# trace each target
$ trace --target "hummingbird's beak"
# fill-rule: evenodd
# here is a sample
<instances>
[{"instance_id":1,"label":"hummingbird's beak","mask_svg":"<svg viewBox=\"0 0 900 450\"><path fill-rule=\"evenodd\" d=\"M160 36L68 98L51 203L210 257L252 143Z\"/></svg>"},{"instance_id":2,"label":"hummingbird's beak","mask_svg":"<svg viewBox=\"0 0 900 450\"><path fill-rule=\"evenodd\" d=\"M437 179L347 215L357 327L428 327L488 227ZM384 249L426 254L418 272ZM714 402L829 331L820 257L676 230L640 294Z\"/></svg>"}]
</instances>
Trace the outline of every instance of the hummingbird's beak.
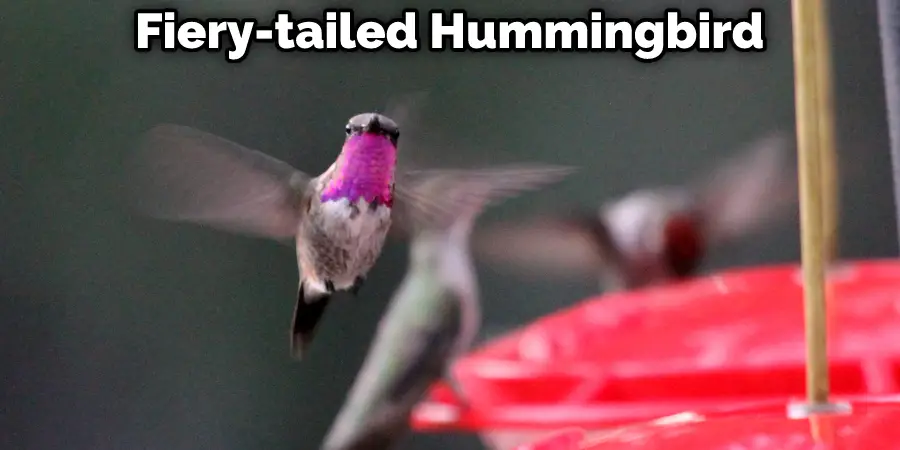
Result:
<instances>
[{"instance_id":1,"label":"hummingbird's beak","mask_svg":"<svg viewBox=\"0 0 900 450\"><path fill-rule=\"evenodd\" d=\"M377 116L379 115L373 114L371 118L367 124L363 128L364 132L368 133L379 134L383 134L382 126Z\"/></svg>"}]
</instances>

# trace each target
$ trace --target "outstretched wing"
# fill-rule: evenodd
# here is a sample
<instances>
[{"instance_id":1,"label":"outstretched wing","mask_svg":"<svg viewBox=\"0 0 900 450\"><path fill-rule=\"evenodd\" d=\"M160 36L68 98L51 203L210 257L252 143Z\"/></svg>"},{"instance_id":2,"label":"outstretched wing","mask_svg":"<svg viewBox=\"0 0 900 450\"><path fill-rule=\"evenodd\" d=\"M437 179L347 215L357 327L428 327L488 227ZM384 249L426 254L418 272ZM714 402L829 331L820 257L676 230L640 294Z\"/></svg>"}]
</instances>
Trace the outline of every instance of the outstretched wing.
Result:
<instances>
[{"instance_id":1,"label":"outstretched wing","mask_svg":"<svg viewBox=\"0 0 900 450\"><path fill-rule=\"evenodd\" d=\"M790 146L789 136L783 133L772 133L758 140L692 185L691 189L698 201L699 210L711 243L734 239L754 231L784 216L797 201L796 168L787 157Z\"/></svg>"},{"instance_id":2,"label":"outstretched wing","mask_svg":"<svg viewBox=\"0 0 900 450\"><path fill-rule=\"evenodd\" d=\"M139 211L154 218L197 223L228 231L280 240L294 236L303 211L304 194L311 178L285 163L262 153L205 132L185 126L165 124L154 127L144 135L138 148L126 163L134 206Z\"/></svg>"},{"instance_id":3,"label":"outstretched wing","mask_svg":"<svg viewBox=\"0 0 900 450\"><path fill-rule=\"evenodd\" d=\"M622 257L605 225L596 214L550 216L516 222L506 222L483 227L474 231L472 248L476 257L488 262L525 272L531 275L577 279L597 278L604 266L618 267L623 264Z\"/></svg>"},{"instance_id":4,"label":"outstretched wing","mask_svg":"<svg viewBox=\"0 0 900 450\"><path fill-rule=\"evenodd\" d=\"M405 172L398 175L395 191L395 222L394 231L407 234L421 228L444 228L461 216L476 217L486 206L516 196L524 191L533 190L560 181L575 171L574 167L539 164L511 164L509 165L475 169L421 170Z\"/></svg>"}]
</instances>

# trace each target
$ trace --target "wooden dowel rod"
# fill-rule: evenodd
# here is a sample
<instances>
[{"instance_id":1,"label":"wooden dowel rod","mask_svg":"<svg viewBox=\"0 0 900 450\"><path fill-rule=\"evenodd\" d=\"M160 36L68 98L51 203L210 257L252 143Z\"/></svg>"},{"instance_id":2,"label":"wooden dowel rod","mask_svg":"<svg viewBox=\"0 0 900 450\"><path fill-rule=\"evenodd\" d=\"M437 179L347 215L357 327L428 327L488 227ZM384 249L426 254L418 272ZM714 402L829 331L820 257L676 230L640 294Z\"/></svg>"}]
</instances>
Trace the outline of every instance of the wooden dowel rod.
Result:
<instances>
[{"instance_id":1,"label":"wooden dowel rod","mask_svg":"<svg viewBox=\"0 0 900 450\"><path fill-rule=\"evenodd\" d=\"M792 7L796 122L797 128L802 264L803 268L807 371L807 398L812 405L828 403L829 393L825 291L825 250L823 213L821 163L822 144L819 126L829 127L827 120L820 124L820 118L828 113L820 111L820 98L818 70L821 50L816 43L818 22L825 15L816 10L822 7L822 0L793 0Z\"/></svg>"},{"instance_id":2,"label":"wooden dowel rod","mask_svg":"<svg viewBox=\"0 0 900 450\"><path fill-rule=\"evenodd\" d=\"M814 22L816 29L815 37L817 72L817 108L818 114L817 127L819 135L820 167L822 183L822 212L825 261L828 266L837 259L839 251L838 242L839 210L839 171L836 144L833 93L831 46L828 0L817 0L818 7L814 8L817 18ZM828 299L826 294L826 304Z\"/></svg>"}]
</instances>

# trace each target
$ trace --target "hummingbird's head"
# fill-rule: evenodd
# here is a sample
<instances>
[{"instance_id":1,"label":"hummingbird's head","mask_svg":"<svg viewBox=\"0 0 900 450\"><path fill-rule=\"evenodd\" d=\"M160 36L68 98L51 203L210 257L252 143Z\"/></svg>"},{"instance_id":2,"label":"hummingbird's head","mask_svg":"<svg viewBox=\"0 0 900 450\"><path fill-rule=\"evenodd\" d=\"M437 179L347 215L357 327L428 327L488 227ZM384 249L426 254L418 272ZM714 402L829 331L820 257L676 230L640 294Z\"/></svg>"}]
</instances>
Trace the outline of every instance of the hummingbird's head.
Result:
<instances>
[{"instance_id":1,"label":"hummingbird's head","mask_svg":"<svg viewBox=\"0 0 900 450\"><path fill-rule=\"evenodd\" d=\"M376 113L362 113L350 118L346 126L346 133L348 141L355 137L366 136L385 139L391 143L396 148L399 137L399 128L393 120L383 115Z\"/></svg>"},{"instance_id":2,"label":"hummingbird's head","mask_svg":"<svg viewBox=\"0 0 900 450\"><path fill-rule=\"evenodd\" d=\"M662 188L636 191L606 206L603 213L613 239L627 259L636 267L642 268L642 276L650 278L666 277L683 278L693 275L704 258L707 244L700 217L695 211L693 198L686 191Z\"/></svg>"},{"instance_id":3,"label":"hummingbird's head","mask_svg":"<svg viewBox=\"0 0 900 450\"><path fill-rule=\"evenodd\" d=\"M322 197L323 201L345 198L355 203L359 198L363 198L368 202L388 205L392 205L392 189L397 158L397 143L399 136L399 128L392 119L377 113L364 113L351 117L346 126L346 137L342 150L333 167L333 171L325 187Z\"/></svg>"}]
</instances>

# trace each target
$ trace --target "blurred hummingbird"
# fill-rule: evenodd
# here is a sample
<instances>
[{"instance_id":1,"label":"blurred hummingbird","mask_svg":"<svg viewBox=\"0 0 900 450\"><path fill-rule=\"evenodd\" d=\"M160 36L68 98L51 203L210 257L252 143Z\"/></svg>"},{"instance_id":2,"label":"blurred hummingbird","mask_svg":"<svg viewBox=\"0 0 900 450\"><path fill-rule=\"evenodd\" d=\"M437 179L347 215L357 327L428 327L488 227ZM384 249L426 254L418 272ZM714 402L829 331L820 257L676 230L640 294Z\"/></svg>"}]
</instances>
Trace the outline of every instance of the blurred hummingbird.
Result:
<instances>
[{"instance_id":1,"label":"blurred hummingbird","mask_svg":"<svg viewBox=\"0 0 900 450\"><path fill-rule=\"evenodd\" d=\"M469 237L473 222L486 206L563 179L573 170L559 166L502 166L457 174L419 177L414 186L419 195L441 202L440 214L416 215L405 231L412 234L408 270L379 324L374 341L344 405L321 446L323 450L389 449L406 431L409 413L422 398L432 383L447 373L456 357L469 348L479 329L481 316L476 278L469 252ZM458 383L450 382L460 394Z\"/></svg>"},{"instance_id":2,"label":"blurred hummingbird","mask_svg":"<svg viewBox=\"0 0 900 450\"><path fill-rule=\"evenodd\" d=\"M693 182L683 186L636 190L593 211L552 215L524 223L494 225L475 232L472 245L476 255L489 261L523 269L532 274L559 277L599 277L601 290L609 291L638 288L693 276L710 249L753 232L783 215L796 200L796 176L785 159L789 141L781 133L773 133L758 140Z\"/></svg>"},{"instance_id":3,"label":"blurred hummingbird","mask_svg":"<svg viewBox=\"0 0 900 450\"><path fill-rule=\"evenodd\" d=\"M268 155L203 131L172 124L159 125L147 132L141 145L130 161L132 184L135 188L137 208L150 217L203 224L227 231L279 240L294 238L299 271L299 286L292 320L290 346L293 357L300 360L309 345L332 295L340 291L356 295L381 252L393 219L402 220L415 210L424 215L434 209L435 202L403 188L403 171L397 171L399 128L393 119L377 113L362 113L349 119L342 149L335 162L322 173L314 177ZM435 169L430 176L454 177Z\"/></svg>"}]
</instances>

